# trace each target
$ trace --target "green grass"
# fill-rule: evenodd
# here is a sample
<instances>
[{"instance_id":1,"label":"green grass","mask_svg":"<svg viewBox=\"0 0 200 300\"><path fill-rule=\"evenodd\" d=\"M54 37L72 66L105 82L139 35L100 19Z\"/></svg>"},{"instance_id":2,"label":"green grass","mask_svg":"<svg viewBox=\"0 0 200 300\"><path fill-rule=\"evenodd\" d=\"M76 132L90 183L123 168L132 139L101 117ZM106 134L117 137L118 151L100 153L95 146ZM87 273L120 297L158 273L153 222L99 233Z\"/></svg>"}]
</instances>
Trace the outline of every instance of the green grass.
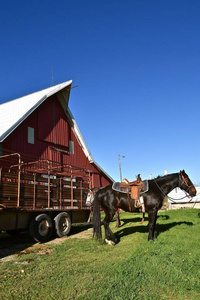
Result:
<instances>
[{"instance_id":1,"label":"green grass","mask_svg":"<svg viewBox=\"0 0 200 300\"><path fill-rule=\"evenodd\" d=\"M153 242L147 242L148 230L147 221L141 226L141 215L137 214L124 213L121 215L122 225L119 229L115 229L115 222L110 223L118 242L115 247L89 239L66 239L61 245L37 245L38 249L42 247L44 253L39 255L36 251L22 255L16 255L15 262L6 262L0 263L0 299L101 299L107 300L150 299L154 300L159 299L183 299L198 300L200 293L200 260L199 256L200 236L200 210L193 209L170 211L159 213L157 224L157 239Z\"/></svg>"}]
</instances>

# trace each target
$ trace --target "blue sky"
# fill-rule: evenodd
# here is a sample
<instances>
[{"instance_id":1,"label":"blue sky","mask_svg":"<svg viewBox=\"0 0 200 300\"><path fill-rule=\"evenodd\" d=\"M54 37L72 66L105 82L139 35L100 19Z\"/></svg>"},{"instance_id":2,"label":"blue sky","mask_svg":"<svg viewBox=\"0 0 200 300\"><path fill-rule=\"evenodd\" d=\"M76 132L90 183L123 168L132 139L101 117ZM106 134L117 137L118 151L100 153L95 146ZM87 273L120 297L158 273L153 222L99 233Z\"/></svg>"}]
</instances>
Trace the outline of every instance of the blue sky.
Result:
<instances>
[{"instance_id":1,"label":"blue sky","mask_svg":"<svg viewBox=\"0 0 200 300\"><path fill-rule=\"evenodd\" d=\"M148 178L150 173L154 176L163 175L166 168L170 174L184 168L195 184L200 183L200 141L199 137L200 81L200 2L192 0L161 1L145 0L105 0L98 1L92 0L20 1L8 0L0 2L0 102L2 103L51 86L53 73L53 83L57 84L72 79L74 86L79 85L72 90L69 105L95 161L116 180L119 180L119 172L118 153L126 158L121 158L122 176L132 181L139 172L143 179Z\"/></svg>"}]
</instances>

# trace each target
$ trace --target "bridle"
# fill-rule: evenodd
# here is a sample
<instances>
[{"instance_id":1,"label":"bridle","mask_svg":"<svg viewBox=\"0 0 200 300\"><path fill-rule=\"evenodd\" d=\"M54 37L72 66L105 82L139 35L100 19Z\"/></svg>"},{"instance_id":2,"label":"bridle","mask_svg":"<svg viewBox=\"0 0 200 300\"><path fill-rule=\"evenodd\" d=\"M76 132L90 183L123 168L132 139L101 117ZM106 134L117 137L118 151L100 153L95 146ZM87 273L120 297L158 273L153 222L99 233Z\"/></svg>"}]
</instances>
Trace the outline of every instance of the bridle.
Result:
<instances>
[{"instance_id":1,"label":"bridle","mask_svg":"<svg viewBox=\"0 0 200 300\"><path fill-rule=\"evenodd\" d=\"M181 188L184 183L188 188L188 189L190 193L190 190L193 186L193 184L189 185L188 181L188 177L184 177L183 172L180 171L179 180L179 187Z\"/></svg>"},{"instance_id":2,"label":"bridle","mask_svg":"<svg viewBox=\"0 0 200 300\"><path fill-rule=\"evenodd\" d=\"M185 184L188 188L189 194L190 192L190 190L193 186L193 184L189 185L188 181L188 177L184 177L183 173L184 172L180 171L179 176L179 185L180 189L183 184ZM168 199L175 203L177 203L173 200L181 200L188 197L188 196L185 191L186 196L183 197L179 199L175 199L171 197L168 196L170 195L166 195L162 188L159 186L155 179L154 178L154 182L155 182L157 186L165 197L168 197ZM193 200L191 198L191 200L189 202Z\"/></svg>"}]
</instances>

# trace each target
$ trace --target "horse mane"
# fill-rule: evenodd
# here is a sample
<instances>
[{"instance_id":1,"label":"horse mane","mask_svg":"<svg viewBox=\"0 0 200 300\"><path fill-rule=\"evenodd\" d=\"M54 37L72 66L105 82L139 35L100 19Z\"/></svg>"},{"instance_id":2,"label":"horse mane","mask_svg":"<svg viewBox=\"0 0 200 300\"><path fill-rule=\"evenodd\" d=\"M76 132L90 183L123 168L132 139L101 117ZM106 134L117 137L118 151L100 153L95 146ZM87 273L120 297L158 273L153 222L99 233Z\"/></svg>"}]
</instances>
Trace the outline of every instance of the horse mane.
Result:
<instances>
[{"instance_id":1,"label":"horse mane","mask_svg":"<svg viewBox=\"0 0 200 300\"><path fill-rule=\"evenodd\" d=\"M165 175L161 176L163 175L159 175L153 179L158 179L162 177L167 176Z\"/></svg>"},{"instance_id":2,"label":"horse mane","mask_svg":"<svg viewBox=\"0 0 200 300\"><path fill-rule=\"evenodd\" d=\"M163 175L158 175L158 176L154 178L154 180L164 178L171 176L177 175L179 173L173 173L169 174Z\"/></svg>"},{"instance_id":3,"label":"horse mane","mask_svg":"<svg viewBox=\"0 0 200 300\"><path fill-rule=\"evenodd\" d=\"M153 178L153 180L155 180L163 178L169 175L173 175L172 174L169 174L165 175L158 175L158 176Z\"/></svg>"}]
</instances>

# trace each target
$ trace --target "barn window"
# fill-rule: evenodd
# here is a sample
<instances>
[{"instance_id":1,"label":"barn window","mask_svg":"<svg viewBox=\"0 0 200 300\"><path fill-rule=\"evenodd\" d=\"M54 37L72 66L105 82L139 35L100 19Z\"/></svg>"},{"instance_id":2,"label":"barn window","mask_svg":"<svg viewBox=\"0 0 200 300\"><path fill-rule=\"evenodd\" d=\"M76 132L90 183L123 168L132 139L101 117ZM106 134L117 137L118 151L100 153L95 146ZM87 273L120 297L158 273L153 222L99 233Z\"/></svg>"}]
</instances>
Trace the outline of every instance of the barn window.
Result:
<instances>
[{"instance_id":1,"label":"barn window","mask_svg":"<svg viewBox=\"0 0 200 300\"><path fill-rule=\"evenodd\" d=\"M34 128L30 127L28 127L28 143L30 144L34 144Z\"/></svg>"},{"instance_id":2,"label":"barn window","mask_svg":"<svg viewBox=\"0 0 200 300\"><path fill-rule=\"evenodd\" d=\"M74 154L74 142L70 140L69 143L69 150L70 154Z\"/></svg>"}]
</instances>

